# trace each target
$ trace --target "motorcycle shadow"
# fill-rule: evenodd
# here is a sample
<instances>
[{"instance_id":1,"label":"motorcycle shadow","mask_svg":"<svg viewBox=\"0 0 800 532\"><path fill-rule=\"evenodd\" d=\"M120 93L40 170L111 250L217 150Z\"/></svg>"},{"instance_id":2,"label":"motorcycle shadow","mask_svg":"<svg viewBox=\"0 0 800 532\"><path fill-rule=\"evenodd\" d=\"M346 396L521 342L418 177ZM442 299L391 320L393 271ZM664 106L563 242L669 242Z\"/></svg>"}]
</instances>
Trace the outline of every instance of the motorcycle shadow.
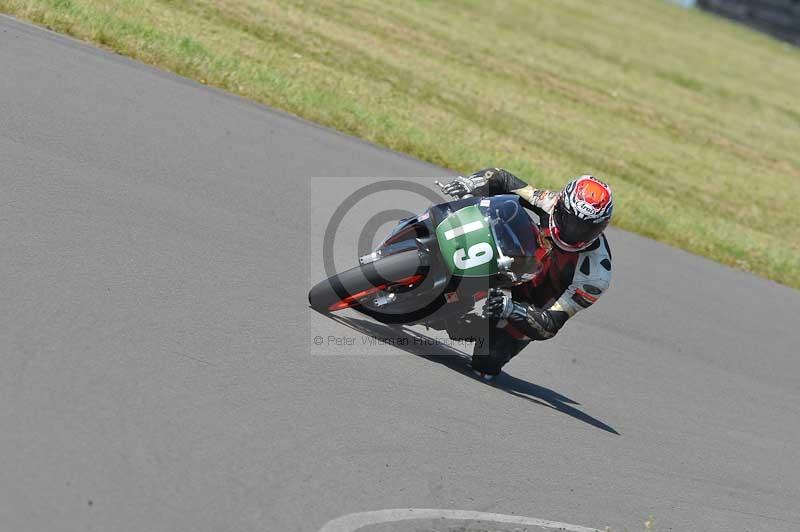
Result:
<instances>
[{"instance_id":1,"label":"motorcycle shadow","mask_svg":"<svg viewBox=\"0 0 800 532\"><path fill-rule=\"evenodd\" d=\"M417 356L445 366L477 382L484 382L475 377L470 368L470 355L419 332L403 326L396 326L360 319L331 314L322 314L327 317L358 332ZM513 376L503 372L489 384L494 388L563 413L578 420L615 435L620 435L614 428L572 406L581 404L553 390Z\"/></svg>"}]
</instances>

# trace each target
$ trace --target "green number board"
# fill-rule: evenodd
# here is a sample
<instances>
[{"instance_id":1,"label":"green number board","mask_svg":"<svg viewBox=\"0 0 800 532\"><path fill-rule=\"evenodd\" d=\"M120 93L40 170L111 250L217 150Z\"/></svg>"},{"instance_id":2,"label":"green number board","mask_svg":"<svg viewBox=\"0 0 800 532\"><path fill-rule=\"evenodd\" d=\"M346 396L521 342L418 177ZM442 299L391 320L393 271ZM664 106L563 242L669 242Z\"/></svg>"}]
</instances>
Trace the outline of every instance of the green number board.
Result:
<instances>
[{"instance_id":1,"label":"green number board","mask_svg":"<svg viewBox=\"0 0 800 532\"><path fill-rule=\"evenodd\" d=\"M447 217L436 229L439 245L444 259L451 272L455 275L470 277L482 277L497 274L497 252L495 243L489 226L478 206L473 205L459 210Z\"/></svg>"}]
</instances>

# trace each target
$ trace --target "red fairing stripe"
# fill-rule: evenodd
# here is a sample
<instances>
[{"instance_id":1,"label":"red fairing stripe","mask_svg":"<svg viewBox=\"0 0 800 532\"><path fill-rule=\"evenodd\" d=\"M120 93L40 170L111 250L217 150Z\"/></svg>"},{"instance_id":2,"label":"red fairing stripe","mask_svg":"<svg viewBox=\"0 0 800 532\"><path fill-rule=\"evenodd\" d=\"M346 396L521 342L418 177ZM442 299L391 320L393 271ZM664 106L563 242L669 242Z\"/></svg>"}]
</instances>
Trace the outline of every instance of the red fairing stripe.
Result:
<instances>
[{"instance_id":1,"label":"red fairing stripe","mask_svg":"<svg viewBox=\"0 0 800 532\"><path fill-rule=\"evenodd\" d=\"M420 274L416 274L391 283L387 283L369 288L356 293L344 298L330 306L328 310L331 311L337 311L357 305L361 300L370 295L382 290L388 286L397 285L404 285L411 286L423 280L424 276Z\"/></svg>"}]
</instances>

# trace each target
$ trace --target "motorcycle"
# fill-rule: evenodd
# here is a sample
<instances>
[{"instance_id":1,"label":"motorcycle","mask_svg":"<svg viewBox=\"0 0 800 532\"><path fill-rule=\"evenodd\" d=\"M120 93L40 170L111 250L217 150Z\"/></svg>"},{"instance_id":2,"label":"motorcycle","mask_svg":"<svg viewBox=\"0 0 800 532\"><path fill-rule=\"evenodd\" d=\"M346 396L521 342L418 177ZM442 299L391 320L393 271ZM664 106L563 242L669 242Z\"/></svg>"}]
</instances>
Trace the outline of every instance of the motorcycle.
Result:
<instances>
[{"instance_id":1,"label":"motorcycle","mask_svg":"<svg viewBox=\"0 0 800 532\"><path fill-rule=\"evenodd\" d=\"M543 243L538 226L520 203L519 196L512 194L487 197L466 196L456 200L434 205L418 215L401 220L375 250L359 258L359 266L332 276L314 286L308 294L309 305L318 312L329 313L351 308L384 324L421 324L437 330L451 330L454 324L468 322L476 302L484 297L490 288L509 290L516 285L534 280L544 272L548 247Z\"/></svg>"}]
</instances>

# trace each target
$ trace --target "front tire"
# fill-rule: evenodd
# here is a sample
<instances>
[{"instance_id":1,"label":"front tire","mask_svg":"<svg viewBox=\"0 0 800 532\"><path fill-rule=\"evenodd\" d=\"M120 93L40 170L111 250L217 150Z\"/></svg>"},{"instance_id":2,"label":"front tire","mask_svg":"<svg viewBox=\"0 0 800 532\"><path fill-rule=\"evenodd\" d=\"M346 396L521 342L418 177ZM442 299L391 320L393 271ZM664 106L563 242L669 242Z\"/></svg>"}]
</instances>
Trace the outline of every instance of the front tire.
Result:
<instances>
[{"instance_id":1,"label":"front tire","mask_svg":"<svg viewBox=\"0 0 800 532\"><path fill-rule=\"evenodd\" d=\"M378 292L394 287L416 285L423 281L427 274L427 267L423 266L419 251L413 250L382 258L372 263L361 265L331 277L315 285L308 294L309 305L319 312L327 313L350 308L356 308L362 312L367 309L361 309L361 303Z\"/></svg>"}]
</instances>

